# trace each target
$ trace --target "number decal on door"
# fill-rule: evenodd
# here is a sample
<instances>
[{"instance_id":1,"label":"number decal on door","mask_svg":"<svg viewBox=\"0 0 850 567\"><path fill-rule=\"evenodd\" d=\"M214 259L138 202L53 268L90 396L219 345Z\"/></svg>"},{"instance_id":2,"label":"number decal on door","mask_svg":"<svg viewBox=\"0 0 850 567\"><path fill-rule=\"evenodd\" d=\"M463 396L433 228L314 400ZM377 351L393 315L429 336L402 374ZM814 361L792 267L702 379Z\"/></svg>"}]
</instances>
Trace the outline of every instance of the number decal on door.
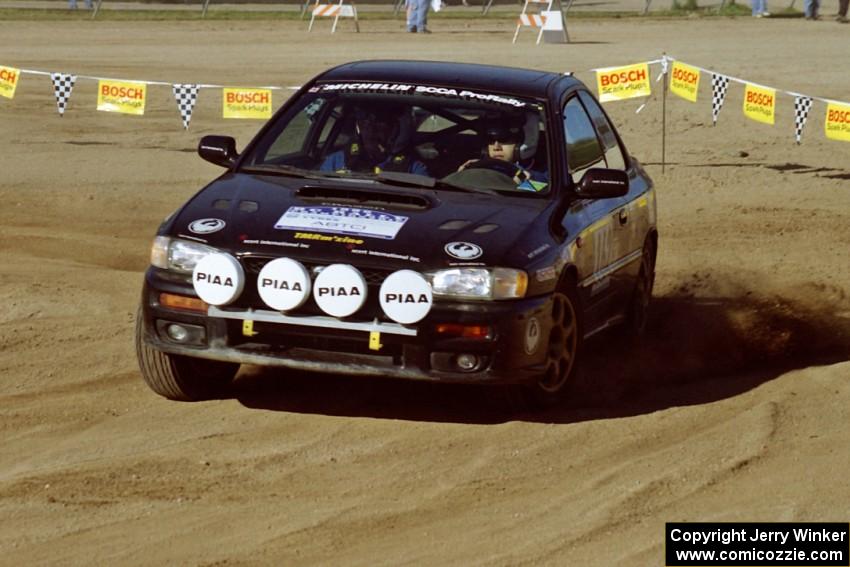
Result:
<instances>
[{"instance_id":1,"label":"number decal on door","mask_svg":"<svg viewBox=\"0 0 850 567\"><path fill-rule=\"evenodd\" d=\"M609 220L604 224L596 228L592 234L593 256L593 275L597 274L612 263L614 259L613 234L612 224Z\"/></svg>"}]
</instances>

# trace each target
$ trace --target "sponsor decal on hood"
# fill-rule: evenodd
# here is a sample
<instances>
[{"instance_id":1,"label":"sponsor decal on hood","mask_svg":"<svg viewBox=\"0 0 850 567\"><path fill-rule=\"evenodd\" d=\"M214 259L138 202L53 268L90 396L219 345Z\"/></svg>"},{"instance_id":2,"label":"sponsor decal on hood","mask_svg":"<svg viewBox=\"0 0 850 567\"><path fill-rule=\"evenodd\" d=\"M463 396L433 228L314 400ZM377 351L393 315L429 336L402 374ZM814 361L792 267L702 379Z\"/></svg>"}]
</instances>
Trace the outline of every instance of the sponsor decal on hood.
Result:
<instances>
[{"instance_id":1,"label":"sponsor decal on hood","mask_svg":"<svg viewBox=\"0 0 850 567\"><path fill-rule=\"evenodd\" d=\"M484 253L481 247L475 244L466 242L450 242L443 248L448 255L461 260L471 260L479 257Z\"/></svg>"},{"instance_id":2,"label":"sponsor decal on hood","mask_svg":"<svg viewBox=\"0 0 850 567\"><path fill-rule=\"evenodd\" d=\"M391 240L395 238L399 231L410 217L360 208L327 206L316 206L312 207L290 206L274 225L275 229L316 232L378 238Z\"/></svg>"},{"instance_id":3,"label":"sponsor decal on hood","mask_svg":"<svg viewBox=\"0 0 850 567\"><path fill-rule=\"evenodd\" d=\"M193 221L188 227L191 232L197 234L210 234L222 230L226 225L224 220L216 218L205 218Z\"/></svg>"}]
</instances>

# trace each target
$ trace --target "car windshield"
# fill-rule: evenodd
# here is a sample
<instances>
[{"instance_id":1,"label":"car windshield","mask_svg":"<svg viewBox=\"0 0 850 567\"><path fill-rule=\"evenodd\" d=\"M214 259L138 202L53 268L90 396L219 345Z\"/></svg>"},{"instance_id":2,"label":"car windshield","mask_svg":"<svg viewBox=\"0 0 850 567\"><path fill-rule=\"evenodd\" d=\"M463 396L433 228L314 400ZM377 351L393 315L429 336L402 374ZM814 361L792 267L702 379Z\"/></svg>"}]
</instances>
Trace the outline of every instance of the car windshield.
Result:
<instances>
[{"instance_id":1,"label":"car windshield","mask_svg":"<svg viewBox=\"0 0 850 567\"><path fill-rule=\"evenodd\" d=\"M520 195L547 195L550 191L544 108L542 102L480 91L415 85L379 83L320 83L309 90L270 127L242 163L244 171L310 177L314 176L379 180L385 183L451 190Z\"/></svg>"}]
</instances>

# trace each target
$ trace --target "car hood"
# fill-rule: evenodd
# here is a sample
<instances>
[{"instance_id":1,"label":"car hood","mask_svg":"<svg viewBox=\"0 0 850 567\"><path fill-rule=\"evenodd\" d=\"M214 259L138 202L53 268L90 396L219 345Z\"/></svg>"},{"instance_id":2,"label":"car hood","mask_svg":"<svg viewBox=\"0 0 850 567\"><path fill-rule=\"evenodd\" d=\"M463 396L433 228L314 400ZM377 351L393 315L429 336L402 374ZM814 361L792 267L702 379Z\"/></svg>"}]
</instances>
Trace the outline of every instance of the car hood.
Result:
<instances>
[{"instance_id":1,"label":"car hood","mask_svg":"<svg viewBox=\"0 0 850 567\"><path fill-rule=\"evenodd\" d=\"M552 200L398 186L367 180L309 179L236 173L228 173L209 185L186 204L163 228L162 233L203 243L241 255L284 256L307 262L340 263L396 269L424 270L461 265L481 265L523 268L551 242L547 218L553 208Z\"/></svg>"}]
</instances>

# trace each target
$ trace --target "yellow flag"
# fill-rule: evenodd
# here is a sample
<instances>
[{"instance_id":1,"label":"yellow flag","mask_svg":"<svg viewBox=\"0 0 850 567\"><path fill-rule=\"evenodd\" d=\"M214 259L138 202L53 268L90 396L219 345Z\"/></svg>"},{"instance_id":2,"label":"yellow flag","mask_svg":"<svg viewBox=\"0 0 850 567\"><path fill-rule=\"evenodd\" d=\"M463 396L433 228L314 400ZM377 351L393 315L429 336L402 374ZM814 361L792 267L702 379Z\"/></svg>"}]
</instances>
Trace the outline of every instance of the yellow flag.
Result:
<instances>
[{"instance_id":1,"label":"yellow flag","mask_svg":"<svg viewBox=\"0 0 850 567\"><path fill-rule=\"evenodd\" d=\"M15 68L0 66L0 96L12 99L14 96L15 92L20 75L20 70Z\"/></svg>"},{"instance_id":2,"label":"yellow flag","mask_svg":"<svg viewBox=\"0 0 850 567\"><path fill-rule=\"evenodd\" d=\"M670 80L670 92L671 92L691 102L696 102L701 75L700 69L675 61L673 62Z\"/></svg>"},{"instance_id":3,"label":"yellow flag","mask_svg":"<svg viewBox=\"0 0 850 567\"><path fill-rule=\"evenodd\" d=\"M271 117L272 113L272 93L270 89L234 88L223 88L223 118L240 118L267 119Z\"/></svg>"},{"instance_id":4,"label":"yellow flag","mask_svg":"<svg viewBox=\"0 0 850 567\"><path fill-rule=\"evenodd\" d=\"M751 119L760 122L773 125L775 120L776 96L776 90L757 86L747 83L745 89L743 107L743 111L746 116Z\"/></svg>"},{"instance_id":5,"label":"yellow flag","mask_svg":"<svg viewBox=\"0 0 850 567\"><path fill-rule=\"evenodd\" d=\"M648 63L643 63L628 66L597 69L597 84L600 102L647 96L651 94Z\"/></svg>"},{"instance_id":6,"label":"yellow flag","mask_svg":"<svg viewBox=\"0 0 850 567\"><path fill-rule=\"evenodd\" d=\"M846 105L834 103L828 103L825 124L825 133L828 138L837 140L850 141L850 105Z\"/></svg>"},{"instance_id":7,"label":"yellow flag","mask_svg":"<svg viewBox=\"0 0 850 567\"><path fill-rule=\"evenodd\" d=\"M98 90L97 110L102 111L138 115L144 115L146 95L146 84L138 82L127 82L106 80L99 80Z\"/></svg>"}]
</instances>

